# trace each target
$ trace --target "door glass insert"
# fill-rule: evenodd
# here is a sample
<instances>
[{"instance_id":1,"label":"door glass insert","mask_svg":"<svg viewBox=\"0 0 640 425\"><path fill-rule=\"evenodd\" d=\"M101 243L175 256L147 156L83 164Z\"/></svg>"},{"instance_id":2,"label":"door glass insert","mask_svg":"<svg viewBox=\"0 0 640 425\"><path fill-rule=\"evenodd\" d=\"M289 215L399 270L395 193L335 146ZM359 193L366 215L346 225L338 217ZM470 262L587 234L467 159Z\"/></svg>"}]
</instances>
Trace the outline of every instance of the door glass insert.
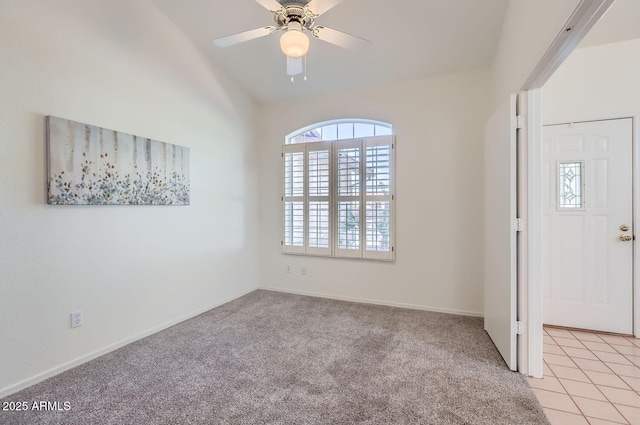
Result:
<instances>
[{"instance_id":1,"label":"door glass insert","mask_svg":"<svg viewBox=\"0 0 640 425\"><path fill-rule=\"evenodd\" d=\"M558 185L558 191L557 208L560 210L572 210L581 209L584 207L583 184L583 179L584 163L581 161L573 161L569 162L559 162L557 167Z\"/></svg>"}]
</instances>

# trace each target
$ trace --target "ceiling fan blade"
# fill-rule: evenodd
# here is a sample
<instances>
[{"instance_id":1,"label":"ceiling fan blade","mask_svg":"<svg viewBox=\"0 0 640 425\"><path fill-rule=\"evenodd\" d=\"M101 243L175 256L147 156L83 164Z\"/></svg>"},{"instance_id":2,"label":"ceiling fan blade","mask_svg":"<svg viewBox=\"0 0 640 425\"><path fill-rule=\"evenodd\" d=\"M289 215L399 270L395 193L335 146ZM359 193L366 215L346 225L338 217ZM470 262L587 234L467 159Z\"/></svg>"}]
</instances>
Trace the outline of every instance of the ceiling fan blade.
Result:
<instances>
[{"instance_id":1,"label":"ceiling fan blade","mask_svg":"<svg viewBox=\"0 0 640 425\"><path fill-rule=\"evenodd\" d=\"M283 6L277 1L275 0L256 0L257 2L267 9L273 12L282 9Z\"/></svg>"},{"instance_id":2,"label":"ceiling fan blade","mask_svg":"<svg viewBox=\"0 0 640 425\"><path fill-rule=\"evenodd\" d=\"M324 13L332 8L341 2L343 0L311 0L307 5L309 10L316 15L320 15Z\"/></svg>"},{"instance_id":3,"label":"ceiling fan blade","mask_svg":"<svg viewBox=\"0 0 640 425\"><path fill-rule=\"evenodd\" d=\"M258 38L269 35L277 28L273 26L267 26L227 36L218 38L212 41L219 47L226 47L243 42Z\"/></svg>"},{"instance_id":4,"label":"ceiling fan blade","mask_svg":"<svg viewBox=\"0 0 640 425\"><path fill-rule=\"evenodd\" d=\"M368 46L372 43L368 40L358 37L336 30L322 26L317 26L313 28L312 35L319 39L341 47L349 49L356 49Z\"/></svg>"}]
</instances>

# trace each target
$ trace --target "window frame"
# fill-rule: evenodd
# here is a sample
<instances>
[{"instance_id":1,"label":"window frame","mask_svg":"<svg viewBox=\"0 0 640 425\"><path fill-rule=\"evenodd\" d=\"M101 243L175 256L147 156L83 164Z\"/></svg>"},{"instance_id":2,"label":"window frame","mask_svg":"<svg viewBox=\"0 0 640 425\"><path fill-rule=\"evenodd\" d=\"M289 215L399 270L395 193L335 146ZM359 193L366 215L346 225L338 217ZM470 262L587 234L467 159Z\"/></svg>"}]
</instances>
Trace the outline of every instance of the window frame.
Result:
<instances>
[{"instance_id":1,"label":"window frame","mask_svg":"<svg viewBox=\"0 0 640 425\"><path fill-rule=\"evenodd\" d=\"M371 120L334 120L308 126L288 135L282 148L281 186L282 190L281 242L283 254L315 256L386 261L395 261L395 137L389 124ZM295 137L324 126L345 123L363 123L388 127L390 135L363 137L349 139L326 141L315 141L295 143L287 143ZM388 193L368 193L366 174L367 170L367 150L377 146L389 146L388 169ZM388 250L377 250L367 249L368 223L367 208L370 202L388 203L388 222L386 238L388 245ZM358 195L338 195L338 157L341 149L358 148L359 161L358 178ZM339 246L339 229L338 214L339 200L346 202L353 201L358 202L358 235L359 241L357 249L346 249ZM329 196L310 195L309 176L310 152L329 151ZM309 207L311 202L328 202L328 247L314 247L309 245L310 236ZM294 196L285 193L286 163L289 154L302 153L303 159L303 196ZM302 246L287 245L285 232L287 228L286 221L286 208L288 202L302 202L303 206Z\"/></svg>"}]
</instances>

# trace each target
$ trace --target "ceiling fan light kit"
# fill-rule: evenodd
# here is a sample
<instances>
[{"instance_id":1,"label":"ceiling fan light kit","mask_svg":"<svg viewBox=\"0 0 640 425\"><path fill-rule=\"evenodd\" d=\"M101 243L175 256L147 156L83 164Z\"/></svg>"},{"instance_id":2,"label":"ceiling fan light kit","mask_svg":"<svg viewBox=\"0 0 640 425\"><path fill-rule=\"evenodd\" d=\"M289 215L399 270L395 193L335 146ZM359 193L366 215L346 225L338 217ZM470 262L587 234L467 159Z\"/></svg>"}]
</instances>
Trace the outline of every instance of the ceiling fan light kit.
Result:
<instances>
[{"instance_id":1,"label":"ceiling fan light kit","mask_svg":"<svg viewBox=\"0 0 640 425\"><path fill-rule=\"evenodd\" d=\"M302 25L298 22L290 22L285 33L280 37L280 45L283 52L286 55L293 58L298 58L304 56L307 52L309 48L309 39L307 35L302 32Z\"/></svg>"},{"instance_id":2,"label":"ceiling fan light kit","mask_svg":"<svg viewBox=\"0 0 640 425\"><path fill-rule=\"evenodd\" d=\"M309 38L306 31L316 38L344 48L356 48L370 43L369 41L329 28L315 24L316 18L342 1L343 0L312 0L308 2L301 0L255 0L272 12L276 26L267 26L215 39L213 43L220 47L225 47L269 35L276 31L284 31L280 39L280 46L282 51L287 57L287 75L292 76L302 73L306 65L306 54L309 49Z\"/></svg>"}]
</instances>

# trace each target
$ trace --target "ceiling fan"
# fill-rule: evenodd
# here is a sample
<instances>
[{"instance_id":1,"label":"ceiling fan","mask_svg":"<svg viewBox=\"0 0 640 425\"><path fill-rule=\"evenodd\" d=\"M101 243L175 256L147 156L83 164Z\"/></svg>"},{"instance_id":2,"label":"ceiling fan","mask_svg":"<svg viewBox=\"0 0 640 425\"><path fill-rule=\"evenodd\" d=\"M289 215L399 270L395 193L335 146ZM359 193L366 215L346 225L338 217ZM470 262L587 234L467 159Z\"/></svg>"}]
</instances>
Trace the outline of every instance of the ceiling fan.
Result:
<instances>
[{"instance_id":1,"label":"ceiling fan","mask_svg":"<svg viewBox=\"0 0 640 425\"><path fill-rule=\"evenodd\" d=\"M220 47L226 47L272 34L277 31L283 31L280 41L281 48L287 57L287 75L293 76L303 72L303 60L309 48L309 39L306 33L310 33L314 37L321 40L344 48L355 49L369 44L369 41L343 32L320 25L316 25L315 20L321 15L341 2L343 0L255 0L261 5L273 13L275 25L266 26L215 39L214 44Z\"/></svg>"}]
</instances>

